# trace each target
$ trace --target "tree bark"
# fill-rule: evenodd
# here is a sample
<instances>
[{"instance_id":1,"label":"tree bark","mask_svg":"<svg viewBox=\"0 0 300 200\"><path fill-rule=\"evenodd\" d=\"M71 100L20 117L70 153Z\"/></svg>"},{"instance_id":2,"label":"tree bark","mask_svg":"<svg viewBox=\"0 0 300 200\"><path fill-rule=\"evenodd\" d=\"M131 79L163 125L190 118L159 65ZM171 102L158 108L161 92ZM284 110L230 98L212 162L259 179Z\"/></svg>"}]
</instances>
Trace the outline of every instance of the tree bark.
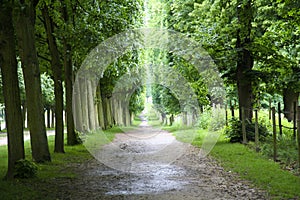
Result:
<instances>
[{"instance_id":1,"label":"tree bark","mask_svg":"<svg viewBox=\"0 0 300 200\"><path fill-rule=\"evenodd\" d=\"M102 96L102 100L103 112L103 117L104 125L103 129L105 129L105 131L108 127L108 123L107 108L107 101L105 96Z\"/></svg>"},{"instance_id":2,"label":"tree bark","mask_svg":"<svg viewBox=\"0 0 300 200\"><path fill-rule=\"evenodd\" d=\"M82 122L83 131L90 131L89 123L88 108L88 102L87 85L87 81L88 81L86 77L83 77L79 79L80 81L80 96L81 100L79 101L81 102Z\"/></svg>"},{"instance_id":3,"label":"tree bark","mask_svg":"<svg viewBox=\"0 0 300 200\"><path fill-rule=\"evenodd\" d=\"M104 115L103 115L104 117L105 129L107 129L111 127L112 127L113 123L113 120L111 108L112 107L110 102L112 98L108 99L107 97L103 96L102 100ZM118 106L115 104L114 102L114 106ZM116 121L116 118L115 119Z\"/></svg>"},{"instance_id":4,"label":"tree bark","mask_svg":"<svg viewBox=\"0 0 300 200\"><path fill-rule=\"evenodd\" d=\"M8 168L6 176L7 179L12 179L14 174L15 162L21 159L24 159L25 155L24 151L23 130L23 120L21 108L20 93L17 69L17 61L16 59L14 31L12 23L12 6L9 1L5 1L0 7L0 63L2 79L2 83L4 99L5 107L5 115L7 131L8 143Z\"/></svg>"},{"instance_id":5,"label":"tree bark","mask_svg":"<svg viewBox=\"0 0 300 200\"><path fill-rule=\"evenodd\" d=\"M49 108L51 109L51 128L54 128L55 126L55 115L54 108L53 107Z\"/></svg>"},{"instance_id":6,"label":"tree bark","mask_svg":"<svg viewBox=\"0 0 300 200\"><path fill-rule=\"evenodd\" d=\"M73 96L72 94L73 90L73 77L72 54L72 48L70 44L68 42L66 37L64 35L63 40L63 44L64 48L63 52L64 60L64 71L65 79L66 105L66 109L67 121L66 119L67 127L67 144L70 145L75 145L80 143L76 132L75 131L74 119L72 107L73 99L72 100ZM67 10L67 6L64 1L61 1L63 6L62 7L62 13L64 22L67 24L69 23L69 16Z\"/></svg>"},{"instance_id":7,"label":"tree bark","mask_svg":"<svg viewBox=\"0 0 300 200\"><path fill-rule=\"evenodd\" d=\"M288 87L284 89L283 90L284 111L284 116L289 120L287 121L292 121L294 118L294 103L295 101L297 106L298 104L299 92L295 92L292 88L288 88Z\"/></svg>"},{"instance_id":8,"label":"tree bark","mask_svg":"<svg viewBox=\"0 0 300 200\"><path fill-rule=\"evenodd\" d=\"M251 43L251 23L253 18L251 9L251 0L249 0L243 5L243 1L238 1L238 6L237 10L238 20L241 27L237 31L237 39L236 43L237 55L237 83L239 102L239 113L240 121L242 118L241 109L244 108L246 120L247 118L250 122L252 119L253 114L252 110L253 104L253 97L251 77L249 77L248 72L250 72L253 66L254 61L251 52L247 48Z\"/></svg>"},{"instance_id":9,"label":"tree bark","mask_svg":"<svg viewBox=\"0 0 300 200\"><path fill-rule=\"evenodd\" d=\"M42 9L42 13L44 20L44 24L46 32L48 44L49 51L51 56L51 65L53 76L54 83L55 105L55 141L54 152L60 153L64 153L64 139L63 106L63 97L62 74L62 65L60 61L59 52L54 34L54 23L52 19L49 14L48 8L46 6Z\"/></svg>"},{"instance_id":10,"label":"tree bark","mask_svg":"<svg viewBox=\"0 0 300 200\"><path fill-rule=\"evenodd\" d=\"M67 126L67 144L70 145L76 145L80 143L78 139L78 137L75 131L74 120L73 112L72 107L73 99L72 95L73 89L73 71L71 55L71 47L67 42L65 38L63 42L64 44L64 61L65 77L65 81L66 101L66 108L67 122L66 120Z\"/></svg>"},{"instance_id":11,"label":"tree bark","mask_svg":"<svg viewBox=\"0 0 300 200\"><path fill-rule=\"evenodd\" d=\"M76 114L74 118L75 121L73 122L76 124L74 124L77 130L77 131L81 132L85 131L83 129L83 116L81 98L81 93L79 80L80 80L78 76L77 79L75 82L74 86L74 90L73 94L72 99L74 98L74 106L73 104L74 111Z\"/></svg>"},{"instance_id":12,"label":"tree bark","mask_svg":"<svg viewBox=\"0 0 300 200\"><path fill-rule=\"evenodd\" d=\"M96 127L95 120L96 122L95 115L94 97L93 84L94 86L93 82L92 84L93 80L87 80L86 82L87 100L88 118L89 127L91 131L95 130L96 128Z\"/></svg>"},{"instance_id":13,"label":"tree bark","mask_svg":"<svg viewBox=\"0 0 300 200\"><path fill-rule=\"evenodd\" d=\"M102 101L101 94L100 84L98 84L97 89L97 94L96 92L97 98L98 102L97 100L98 116L99 125L102 129L106 129L105 128L103 113L103 105Z\"/></svg>"},{"instance_id":14,"label":"tree bark","mask_svg":"<svg viewBox=\"0 0 300 200\"><path fill-rule=\"evenodd\" d=\"M93 101L94 113L95 129L99 129L100 125L99 126L99 121L98 117L99 117L97 105L97 80L95 81L94 79L93 82L91 83L93 83L92 87L93 91Z\"/></svg>"},{"instance_id":15,"label":"tree bark","mask_svg":"<svg viewBox=\"0 0 300 200\"><path fill-rule=\"evenodd\" d=\"M18 41L18 45L19 53L21 58L24 77L26 96L27 105L28 113L28 123L30 131L31 141L32 157L36 162L40 162L51 161L46 132L45 123L45 119L42 101L41 83L40 76L40 72L36 49L35 42L35 7L38 1L31 1L15 1L14 15L15 19L15 28Z\"/></svg>"}]
</instances>

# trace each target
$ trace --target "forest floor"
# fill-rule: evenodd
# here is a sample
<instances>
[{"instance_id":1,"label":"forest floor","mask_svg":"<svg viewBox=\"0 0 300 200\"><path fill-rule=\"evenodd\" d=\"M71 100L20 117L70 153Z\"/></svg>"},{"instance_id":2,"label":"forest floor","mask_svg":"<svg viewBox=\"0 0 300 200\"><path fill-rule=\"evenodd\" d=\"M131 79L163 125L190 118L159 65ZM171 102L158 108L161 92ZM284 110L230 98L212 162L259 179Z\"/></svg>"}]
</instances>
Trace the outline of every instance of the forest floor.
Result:
<instances>
[{"instance_id":1,"label":"forest floor","mask_svg":"<svg viewBox=\"0 0 300 200\"><path fill-rule=\"evenodd\" d=\"M240 179L237 175L229 171L224 170L213 158L201 156L200 149L184 143L178 142L172 134L149 126L144 121L141 126L136 129L121 134L117 134L113 142L103 147L99 152L94 155L97 159L91 159L84 163L71 165L66 169L66 173L71 171L77 174L76 178L57 177L36 186L45 191L44 199L135 199L164 199L168 200L197 199L268 199L267 193L251 186L251 183Z\"/></svg>"}]
</instances>

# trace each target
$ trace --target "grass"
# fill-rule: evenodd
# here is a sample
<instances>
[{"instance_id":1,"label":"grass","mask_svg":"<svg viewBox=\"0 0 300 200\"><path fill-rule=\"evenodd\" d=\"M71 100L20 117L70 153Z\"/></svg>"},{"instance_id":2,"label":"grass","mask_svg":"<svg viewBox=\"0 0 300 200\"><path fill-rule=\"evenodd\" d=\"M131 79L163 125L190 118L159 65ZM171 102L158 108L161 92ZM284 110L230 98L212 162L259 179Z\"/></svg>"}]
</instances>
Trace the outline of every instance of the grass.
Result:
<instances>
[{"instance_id":1,"label":"grass","mask_svg":"<svg viewBox=\"0 0 300 200\"><path fill-rule=\"evenodd\" d=\"M232 171L238 173L241 178L251 181L253 185L268 192L272 199L300 199L300 178L287 171L281 169L279 164L272 161L241 144L237 143L229 143L225 136L221 135L218 141L212 150L210 154L213 157L228 171ZM207 133L207 130L183 129L169 128L165 128L172 132L178 140L185 142L190 141L186 135L194 134L192 144L200 148Z\"/></svg>"},{"instance_id":2,"label":"grass","mask_svg":"<svg viewBox=\"0 0 300 200\"><path fill-rule=\"evenodd\" d=\"M52 161L42 164L38 164L38 173L36 178L20 180L17 179L13 181L5 181L0 179L0 199L11 200L20 199L24 200L41 199L51 199L50 197L46 198L45 194L55 193L55 188L57 189L55 185L55 181L61 179L72 179L76 177L76 173L71 170L71 166L76 166L89 160L93 158L87 150L84 145L69 146L65 145L65 152L67 153L61 154L57 153L53 153L54 141L54 136L48 136L49 147L51 154ZM0 177L4 177L6 172L7 166L7 145L3 146L0 146ZM109 143L109 141L112 141L116 133L120 133L123 131L119 128L114 126L114 128L104 131ZM26 159L31 160L30 142L26 140L25 145ZM52 186L47 187L50 183Z\"/></svg>"},{"instance_id":3,"label":"grass","mask_svg":"<svg viewBox=\"0 0 300 200\"><path fill-rule=\"evenodd\" d=\"M251 150L245 146L241 144L237 143L232 144L221 140L215 146L211 153L211 155L217 159L225 169L230 170L236 172L243 178L251 181L254 185L267 191L271 195L273 199L283 199L300 198L300 178L291 174L290 172L282 170L279 164L267 159L256 153Z\"/></svg>"}]
</instances>

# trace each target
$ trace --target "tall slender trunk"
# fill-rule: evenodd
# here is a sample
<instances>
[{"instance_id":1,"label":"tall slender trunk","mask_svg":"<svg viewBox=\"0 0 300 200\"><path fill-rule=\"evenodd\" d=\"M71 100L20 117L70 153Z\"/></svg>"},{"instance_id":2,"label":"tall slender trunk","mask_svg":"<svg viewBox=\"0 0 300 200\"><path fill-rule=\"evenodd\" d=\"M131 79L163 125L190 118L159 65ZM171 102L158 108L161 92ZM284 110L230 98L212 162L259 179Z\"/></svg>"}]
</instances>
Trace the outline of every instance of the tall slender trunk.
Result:
<instances>
[{"instance_id":1,"label":"tall slender trunk","mask_svg":"<svg viewBox=\"0 0 300 200\"><path fill-rule=\"evenodd\" d=\"M72 107L73 97L72 98L73 86L73 71L71 53L72 50L70 45L67 42L65 38L63 39L64 51L64 59L65 79L66 104L66 108L67 122L66 120L67 126L67 144L70 145L75 145L80 143L78 139L77 133L75 132L74 119Z\"/></svg>"},{"instance_id":2,"label":"tall slender trunk","mask_svg":"<svg viewBox=\"0 0 300 200\"><path fill-rule=\"evenodd\" d=\"M96 95L97 97L98 102L97 100L98 116L99 125L102 129L106 129L105 128L103 113L103 105L102 101L101 94L100 84L99 83L97 87L97 91Z\"/></svg>"},{"instance_id":3,"label":"tall slender trunk","mask_svg":"<svg viewBox=\"0 0 300 200\"><path fill-rule=\"evenodd\" d=\"M75 145L80 143L76 132L75 131L74 119L72 107L73 99L72 100L73 96L72 94L73 90L73 76L72 55L72 48L66 37L64 35L63 39L63 43L64 71L65 79L66 105L66 109L67 121L66 119L67 127L67 144L70 145ZM64 22L67 24L69 23L69 16L67 10L67 6L65 2L61 1L63 6L62 7L62 13Z\"/></svg>"},{"instance_id":4,"label":"tall slender trunk","mask_svg":"<svg viewBox=\"0 0 300 200\"><path fill-rule=\"evenodd\" d=\"M73 107L74 111L76 114L74 118L75 121L73 122L76 124L74 124L77 130L77 131L82 132L84 131L83 126L83 117L81 97L81 91L80 86L79 79L77 76L77 80L75 82L74 86L74 90L73 94L72 99L74 99L74 103Z\"/></svg>"},{"instance_id":5,"label":"tall slender trunk","mask_svg":"<svg viewBox=\"0 0 300 200\"><path fill-rule=\"evenodd\" d=\"M290 121L292 121L294 118L294 102L296 102L296 106L298 106L298 104L299 92L296 92L291 88L288 87L283 89L283 93L284 109L284 116Z\"/></svg>"},{"instance_id":6,"label":"tall slender trunk","mask_svg":"<svg viewBox=\"0 0 300 200\"><path fill-rule=\"evenodd\" d=\"M12 6L10 2L6 2L0 6L0 63L2 78L2 83L4 99L5 107L5 115L7 131L8 143L8 168L6 176L7 179L12 179L13 177L16 160L17 161L25 157L24 149L23 132L23 120L21 108L20 93L17 69L16 53L15 48L15 44L14 31L12 23Z\"/></svg>"},{"instance_id":7,"label":"tall slender trunk","mask_svg":"<svg viewBox=\"0 0 300 200\"><path fill-rule=\"evenodd\" d=\"M238 21L241 27L237 31L237 39L236 43L237 55L237 84L239 101L240 119L242 119L241 112L242 114L241 110L244 106L246 120L247 119L251 121L252 119L253 96L251 78L248 73L252 69L254 62L253 57L251 53L247 48L251 43L251 24L253 17L251 4L251 0L249 0L245 3L241 1L238 1L237 10Z\"/></svg>"},{"instance_id":8,"label":"tall slender trunk","mask_svg":"<svg viewBox=\"0 0 300 200\"><path fill-rule=\"evenodd\" d=\"M15 1L14 15L15 19L15 28L18 41L18 45L19 53L21 58L24 77L26 96L27 105L28 113L28 123L30 131L32 155L33 159L37 162L43 162L51 160L48 144L45 125L45 119L42 101L41 83L39 66L36 49L35 42L35 27L34 29L35 21L35 8L38 1Z\"/></svg>"},{"instance_id":9,"label":"tall slender trunk","mask_svg":"<svg viewBox=\"0 0 300 200\"><path fill-rule=\"evenodd\" d=\"M51 66L53 74L54 83L55 105L55 141L54 152L60 153L64 153L64 139L63 106L63 97L62 74L62 65L60 61L59 53L58 49L54 35L54 28L53 30L54 25L53 21L49 14L48 8L46 6L42 9L42 13L44 20L44 24L46 32L49 50L51 57Z\"/></svg>"},{"instance_id":10,"label":"tall slender trunk","mask_svg":"<svg viewBox=\"0 0 300 200\"><path fill-rule=\"evenodd\" d=\"M97 105L97 81L93 80L92 82L93 96L93 100L94 114L95 128L98 129L99 129L99 121L98 117L99 117Z\"/></svg>"},{"instance_id":11,"label":"tall slender trunk","mask_svg":"<svg viewBox=\"0 0 300 200\"><path fill-rule=\"evenodd\" d=\"M88 108L88 98L87 85L87 81L88 81L86 77L82 77L78 80L80 80L78 84L80 83L79 88L80 86L80 100L81 104L82 120L81 124L82 122L83 131L90 131L89 123Z\"/></svg>"},{"instance_id":12,"label":"tall slender trunk","mask_svg":"<svg viewBox=\"0 0 300 200\"><path fill-rule=\"evenodd\" d=\"M105 129L112 127L113 123L113 119L111 107L111 102L110 102L112 98L110 98L110 99L104 96L102 98L102 102L104 114L103 116L104 116ZM115 104L114 106L116 106Z\"/></svg>"},{"instance_id":13,"label":"tall slender trunk","mask_svg":"<svg viewBox=\"0 0 300 200\"><path fill-rule=\"evenodd\" d=\"M96 127L95 120L96 122L95 116L97 115L95 115L94 98L93 84L93 80L87 80L86 82L87 100L88 118L88 122L90 130L92 131L96 129Z\"/></svg>"},{"instance_id":14,"label":"tall slender trunk","mask_svg":"<svg viewBox=\"0 0 300 200\"><path fill-rule=\"evenodd\" d=\"M49 108L51 109L51 128L54 128L55 126L55 115L54 108L53 107Z\"/></svg>"}]
</instances>

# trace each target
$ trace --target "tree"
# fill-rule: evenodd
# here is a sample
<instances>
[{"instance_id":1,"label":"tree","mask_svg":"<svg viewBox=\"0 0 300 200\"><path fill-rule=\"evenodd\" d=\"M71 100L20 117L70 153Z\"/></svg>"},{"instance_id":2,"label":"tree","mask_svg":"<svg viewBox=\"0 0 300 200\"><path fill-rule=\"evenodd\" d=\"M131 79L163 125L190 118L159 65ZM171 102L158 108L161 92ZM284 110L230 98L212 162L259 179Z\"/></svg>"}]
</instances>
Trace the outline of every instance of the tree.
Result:
<instances>
[{"instance_id":1,"label":"tree","mask_svg":"<svg viewBox=\"0 0 300 200\"><path fill-rule=\"evenodd\" d=\"M255 44L255 56L258 63L255 68L263 73L265 78L263 80L269 93L273 95L279 94L283 97L284 107L284 115L289 120L293 120L294 102L298 102L299 94L299 79L300 75L299 62L300 58L297 52L299 52L299 34L297 30L299 27L299 23L297 23L299 5L294 1L268 1L260 0L258 8L257 16L254 23L258 33L260 34L260 37L255 38L254 42Z\"/></svg>"},{"instance_id":2,"label":"tree","mask_svg":"<svg viewBox=\"0 0 300 200\"><path fill-rule=\"evenodd\" d=\"M55 144L54 151L60 153L64 153L64 135L63 114L63 91L62 80L63 82L62 75L62 65L60 61L60 55L59 57L60 52L59 52L55 36L54 35L54 29L55 25L53 20L49 13L48 6L49 5L45 5L42 9L42 13L44 20L44 24L46 32L48 44L49 51L51 56L51 65L53 76L54 82L55 104Z\"/></svg>"},{"instance_id":3,"label":"tree","mask_svg":"<svg viewBox=\"0 0 300 200\"><path fill-rule=\"evenodd\" d=\"M50 161L51 159L49 151L47 138L45 124L44 110L42 102L41 83L40 76L40 72L36 49L35 42L35 27L34 29L35 21L35 9L38 1L31 1L27 0L25 1L19 0L21 1L15 1L13 13L14 15L14 22L18 45L19 54L21 59L25 85L27 105L28 111L28 120L31 138L32 158L37 162L41 162Z\"/></svg>"},{"instance_id":4,"label":"tree","mask_svg":"<svg viewBox=\"0 0 300 200\"><path fill-rule=\"evenodd\" d=\"M10 1L6 0L7 1L2 2L0 6L0 63L2 79L3 95L4 95L5 111L8 141L8 170L6 176L7 179L12 179L14 175L15 164L19 159L24 159L25 155L24 151L23 130L23 123L21 111L21 106L19 85L17 69L17 64L15 48L15 42L12 15L12 5Z\"/></svg>"},{"instance_id":5,"label":"tree","mask_svg":"<svg viewBox=\"0 0 300 200\"><path fill-rule=\"evenodd\" d=\"M253 54L249 48L252 42L251 34L253 17L253 13L252 0L242 1L244 0L237 0L237 13L238 27L236 31L237 36L236 37L236 46L235 46L237 53L237 69L236 73L238 94L239 98L239 110L242 114L242 110L244 107L245 118L251 121L252 120L253 110L252 111L253 103L252 78L250 74L254 64ZM240 115L240 119L242 119L241 114Z\"/></svg>"},{"instance_id":6,"label":"tree","mask_svg":"<svg viewBox=\"0 0 300 200\"><path fill-rule=\"evenodd\" d=\"M247 119L251 120L252 116L253 97L252 84L253 80L252 71L254 63L253 53L251 47L253 39L253 31L252 27L254 8L252 0L222 1L218 0L212 1L206 0L202 1L188 0L190 1L175 0L170 3L170 17L169 23L172 28L193 37L195 40L200 42L205 49L209 52L211 57L213 58L227 83L235 84L238 92L239 108L245 107L245 115Z\"/></svg>"},{"instance_id":7,"label":"tree","mask_svg":"<svg viewBox=\"0 0 300 200\"><path fill-rule=\"evenodd\" d=\"M72 106L73 98L72 100L73 84L73 78L74 80L73 74L72 51L72 47L69 41L71 37L66 37L65 34L62 38L63 44L63 63L64 67L65 87L65 91L66 105L67 127L67 144L70 145L75 145L80 143L77 133L75 131L74 119L73 114ZM69 32L68 26L70 23L70 18L68 12L68 2L70 5L70 2L61 0L62 9L61 7L62 17L65 24L64 28L64 32Z\"/></svg>"}]
</instances>

